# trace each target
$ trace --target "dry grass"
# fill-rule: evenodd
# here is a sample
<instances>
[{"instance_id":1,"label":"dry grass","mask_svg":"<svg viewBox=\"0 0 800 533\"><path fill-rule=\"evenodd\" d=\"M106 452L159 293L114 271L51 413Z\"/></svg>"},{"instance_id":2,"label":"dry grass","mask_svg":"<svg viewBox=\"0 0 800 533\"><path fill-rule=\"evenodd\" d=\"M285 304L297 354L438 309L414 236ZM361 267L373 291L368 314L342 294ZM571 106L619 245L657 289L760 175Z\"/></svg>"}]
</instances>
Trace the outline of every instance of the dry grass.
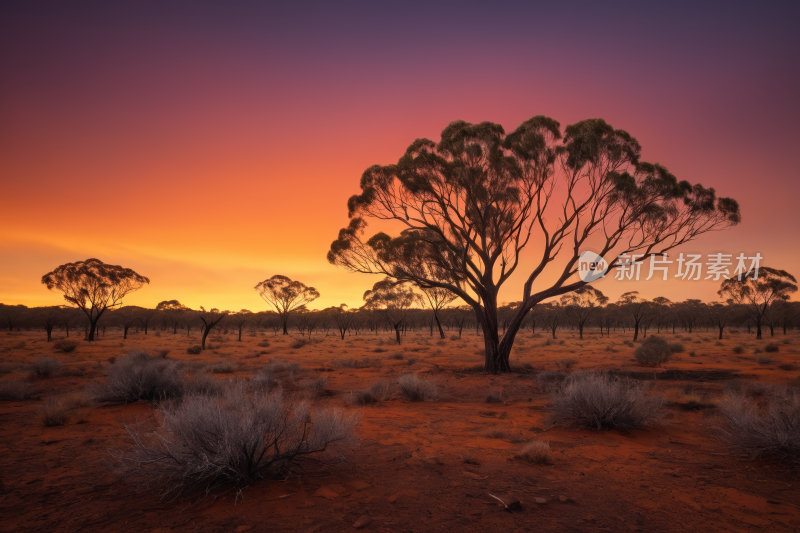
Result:
<instances>
[{"instance_id":1,"label":"dry grass","mask_svg":"<svg viewBox=\"0 0 800 533\"><path fill-rule=\"evenodd\" d=\"M37 413L42 424L47 427L60 426L64 425L68 419L68 408L62 398L51 396L44 401L42 405L37 409Z\"/></svg>"},{"instance_id":2,"label":"dry grass","mask_svg":"<svg viewBox=\"0 0 800 533\"><path fill-rule=\"evenodd\" d=\"M391 381L380 380L373 383L368 390L355 393L353 399L353 403L364 405L374 404L382 402L388 399L392 394L394 390L394 385Z\"/></svg>"},{"instance_id":3,"label":"dry grass","mask_svg":"<svg viewBox=\"0 0 800 533\"><path fill-rule=\"evenodd\" d=\"M69 339L62 339L53 343L54 349L58 350L64 353L70 353L74 351L79 345L78 341L76 341Z\"/></svg>"},{"instance_id":4,"label":"dry grass","mask_svg":"<svg viewBox=\"0 0 800 533\"><path fill-rule=\"evenodd\" d=\"M0 401L17 401L26 399L28 396L29 384L20 380L7 380L5 381L0 381Z\"/></svg>"},{"instance_id":5,"label":"dry grass","mask_svg":"<svg viewBox=\"0 0 800 533\"><path fill-rule=\"evenodd\" d=\"M433 401L439 398L439 392L438 388L433 382L425 380L414 374L404 374L398 378L398 383L402 392L411 401Z\"/></svg>"},{"instance_id":6,"label":"dry grass","mask_svg":"<svg viewBox=\"0 0 800 533\"><path fill-rule=\"evenodd\" d=\"M57 360L45 356L38 359L32 366L32 372L34 377L39 378L45 378L52 377L61 368L62 364Z\"/></svg>"},{"instance_id":7,"label":"dry grass","mask_svg":"<svg viewBox=\"0 0 800 533\"><path fill-rule=\"evenodd\" d=\"M719 406L727 425L722 432L731 445L747 452L754 458L762 456L772 457L800 464L800 390L791 387L771 386L764 389L764 408L760 407L757 402L741 393L729 392L726 398Z\"/></svg>"},{"instance_id":8,"label":"dry grass","mask_svg":"<svg viewBox=\"0 0 800 533\"><path fill-rule=\"evenodd\" d=\"M549 441L545 441L536 439L524 444L514 455L515 458L521 460L534 464L551 464L551 459L550 446Z\"/></svg>"}]
</instances>

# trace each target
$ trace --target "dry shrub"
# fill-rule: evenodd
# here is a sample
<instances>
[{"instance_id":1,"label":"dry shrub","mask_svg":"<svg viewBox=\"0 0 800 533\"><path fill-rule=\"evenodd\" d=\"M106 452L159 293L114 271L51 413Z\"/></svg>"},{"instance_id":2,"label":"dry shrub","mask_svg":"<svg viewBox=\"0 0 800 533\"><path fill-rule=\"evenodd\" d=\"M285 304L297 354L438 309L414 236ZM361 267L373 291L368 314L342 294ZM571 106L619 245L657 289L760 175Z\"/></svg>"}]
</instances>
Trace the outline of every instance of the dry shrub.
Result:
<instances>
[{"instance_id":1,"label":"dry shrub","mask_svg":"<svg viewBox=\"0 0 800 533\"><path fill-rule=\"evenodd\" d=\"M10 345L10 349L25 349L26 347L26 341L22 340L15 344L11 346Z\"/></svg>"},{"instance_id":2,"label":"dry shrub","mask_svg":"<svg viewBox=\"0 0 800 533\"><path fill-rule=\"evenodd\" d=\"M180 404L166 403L159 407L160 427L151 433L137 425L125 426L135 444L129 451L115 454L120 468L144 479L147 484L159 488L165 495L198 492L207 494L230 488L240 494L243 489L259 479L281 477L293 471L310 454L322 462L332 462L341 458L337 453L348 447L354 440L354 427L358 421L357 414L337 410L312 410L307 403L287 404L281 395L250 394L240 385L228 387L222 397L188 396Z\"/></svg>"},{"instance_id":3,"label":"dry shrub","mask_svg":"<svg viewBox=\"0 0 800 533\"><path fill-rule=\"evenodd\" d=\"M304 347L308 342L305 338L301 338L293 341L289 346L293 349L298 349Z\"/></svg>"},{"instance_id":4,"label":"dry shrub","mask_svg":"<svg viewBox=\"0 0 800 533\"><path fill-rule=\"evenodd\" d=\"M161 349L156 352L159 357L163 359L167 358L167 357L171 350L167 349Z\"/></svg>"},{"instance_id":5,"label":"dry shrub","mask_svg":"<svg viewBox=\"0 0 800 533\"><path fill-rule=\"evenodd\" d=\"M194 345L187 348L187 353L193 355L197 355L201 353L202 349L203 348L199 345Z\"/></svg>"},{"instance_id":6,"label":"dry shrub","mask_svg":"<svg viewBox=\"0 0 800 533\"><path fill-rule=\"evenodd\" d=\"M536 439L524 444L514 455L515 458L521 460L534 464L550 464L551 462L550 448L549 441L545 441Z\"/></svg>"},{"instance_id":7,"label":"dry shrub","mask_svg":"<svg viewBox=\"0 0 800 533\"><path fill-rule=\"evenodd\" d=\"M57 360L45 356L38 359L32 366L33 375L38 378L45 378L52 377L61 368L62 364Z\"/></svg>"},{"instance_id":8,"label":"dry shrub","mask_svg":"<svg viewBox=\"0 0 800 533\"><path fill-rule=\"evenodd\" d=\"M553 394L551 406L551 418L553 423L568 424L600 430L613 428L628 430L642 426L655 416L663 401L663 396L648 396L646 386L631 379L612 375L604 372L578 372L569 376L562 387Z\"/></svg>"},{"instance_id":9,"label":"dry shrub","mask_svg":"<svg viewBox=\"0 0 800 533\"><path fill-rule=\"evenodd\" d=\"M411 401L433 401L439 398L439 391L437 386L433 382L425 380L414 374L404 374L398 378L398 383L403 394Z\"/></svg>"},{"instance_id":10,"label":"dry shrub","mask_svg":"<svg viewBox=\"0 0 800 533\"><path fill-rule=\"evenodd\" d=\"M208 365L207 370L215 374L228 374L233 373L236 369L236 365L229 361L219 361Z\"/></svg>"},{"instance_id":11,"label":"dry shrub","mask_svg":"<svg viewBox=\"0 0 800 533\"><path fill-rule=\"evenodd\" d=\"M540 389L544 391L550 391L559 387L566 380L567 374L559 372L547 371L543 371L536 375L536 382Z\"/></svg>"},{"instance_id":12,"label":"dry shrub","mask_svg":"<svg viewBox=\"0 0 800 533\"><path fill-rule=\"evenodd\" d=\"M62 339L53 343L53 347L58 350L64 353L70 353L74 351L79 345L78 341L67 339Z\"/></svg>"},{"instance_id":13,"label":"dry shrub","mask_svg":"<svg viewBox=\"0 0 800 533\"><path fill-rule=\"evenodd\" d=\"M561 370L569 369L578 362L578 359L574 357L564 357L556 362L556 366Z\"/></svg>"},{"instance_id":14,"label":"dry shrub","mask_svg":"<svg viewBox=\"0 0 800 533\"><path fill-rule=\"evenodd\" d=\"M76 390L66 394L61 398L67 410L86 408L91 406L92 402L85 391L80 391Z\"/></svg>"},{"instance_id":15,"label":"dry shrub","mask_svg":"<svg viewBox=\"0 0 800 533\"><path fill-rule=\"evenodd\" d=\"M194 373L191 379L184 380L183 384L184 394L211 396L217 396L221 395L224 389L225 385L224 381L216 379L213 375L204 372Z\"/></svg>"},{"instance_id":16,"label":"dry shrub","mask_svg":"<svg viewBox=\"0 0 800 533\"><path fill-rule=\"evenodd\" d=\"M779 350L779 345L776 343L771 343L773 342L769 343L765 346L765 352L771 353L778 352Z\"/></svg>"},{"instance_id":17,"label":"dry shrub","mask_svg":"<svg viewBox=\"0 0 800 533\"><path fill-rule=\"evenodd\" d=\"M793 371L797 369L797 366L793 364L789 363L783 363L778 365L778 368L785 371Z\"/></svg>"},{"instance_id":18,"label":"dry shrub","mask_svg":"<svg viewBox=\"0 0 800 533\"><path fill-rule=\"evenodd\" d=\"M757 402L740 393L730 391L719 407L728 425L723 429L723 434L730 444L749 453L753 458L763 456L772 457L800 464L800 390L788 387L772 386L765 391L764 398L765 408L760 408Z\"/></svg>"},{"instance_id":19,"label":"dry shrub","mask_svg":"<svg viewBox=\"0 0 800 533\"><path fill-rule=\"evenodd\" d=\"M353 402L362 405L374 404L382 402L388 399L394 391L394 385L392 382L384 380L380 380L373 383L368 390L359 392L354 395Z\"/></svg>"},{"instance_id":20,"label":"dry shrub","mask_svg":"<svg viewBox=\"0 0 800 533\"><path fill-rule=\"evenodd\" d=\"M743 354L745 350L744 346L740 345L737 345L733 347L732 351L736 354Z\"/></svg>"},{"instance_id":21,"label":"dry shrub","mask_svg":"<svg viewBox=\"0 0 800 533\"><path fill-rule=\"evenodd\" d=\"M327 386L328 378L324 376L302 382L302 387L309 395L312 398L318 398L324 396Z\"/></svg>"},{"instance_id":22,"label":"dry shrub","mask_svg":"<svg viewBox=\"0 0 800 533\"><path fill-rule=\"evenodd\" d=\"M396 352L387 357L387 359L394 360L400 360L404 359L404 354L400 352Z\"/></svg>"},{"instance_id":23,"label":"dry shrub","mask_svg":"<svg viewBox=\"0 0 800 533\"><path fill-rule=\"evenodd\" d=\"M634 356L637 362L646 366L657 366L667 361L670 357L672 353L671 345L663 338L657 335L653 335L644 340L641 345L634 350Z\"/></svg>"},{"instance_id":24,"label":"dry shrub","mask_svg":"<svg viewBox=\"0 0 800 533\"><path fill-rule=\"evenodd\" d=\"M112 364L107 367L107 382L103 384L93 383L88 391L93 400L104 402L134 402L139 400L150 401L164 400L182 396L184 392L184 379L175 361L150 356L143 350L134 350L128 354L120 357Z\"/></svg>"},{"instance_id":25,"label":"dry shrub","mask_svg":"<svg viewBox=\"0 0 800 533\"><path fill-rule=\"evenodd\" d=\"M668 344L669 349L671 353L681 353L685 351L683 344L679 342L672 342Z\"/></svg>"},{"instance_id":26,"label":"dry shrub","mask_svg":"<svg viewBox=\"0 0 800 533\"><path fill-rule=\"evenodd\" d=\"M773 359L770 358L765 356L759 356L757 359L757 363L761 365L767 365L772 363Z\"/></svg>"},{"instance_id":27,"label":"dry shrub","mask_svg":"<svg viewBox=\"0 0 800 533\"><path fill-rule=\"evenodd\" d=\"M63 400L57 397L48 397L37 410L40 420L44 426L49 427L64 425L68 419L68 409Z\"/></svg>"},{"instance_id":28,"label":"dry shrub","mask_svg":"<svg viewBox=\"0 0 800 533\"><path fill-rule=\"evenodd\" d=\"M278 373L288 373L291 377L300 372L301 367L299 363L295 362L290 362L279 359L275 359L269 361L261 370L265 372Z\"/></svg>"},{"instance_id":29,"label":"dry shrub","mask_svg":"<svg viewBox=\"0 0 800 533\"><path fill-rule=\"evenodd\" d=\"M264 339L257 344L257 346L266 348L270 346L270 342L268 340Z\"/></svg>"},{"instance_id":30,"label":"dry shrub","mask_svg":"<svg viewBox=\"0 0 800 533\"><path fill-rule=\"evenodd\" d=\"M334 359L331 364L336 367L341 368L367 368L371 367L376 366L376 362L369 358L365 358L360 360L352 358L344 358L342 359Z\"/></svg>"},{"instance_id":31,"label":"dry shrub","mask_svg":"<svg viewBox=\"0 0 800 533\"><path fill-rule=\"evenodd\" d=\"M0 374L5 374L13 372L18 366L18 365L11 363L0 363Z\"/></svg>"},{"instance_id":32,"label":"dry shrub","mask_svg":"<svg viewBox=\"0 0 800 533\"><path fill-rule=\"evenodd\" d=\"M5 381L0 381L0 401L13 401L26 399L28 396L29 384L20 380L7 380Z\"/></svg>"}]
</instances>

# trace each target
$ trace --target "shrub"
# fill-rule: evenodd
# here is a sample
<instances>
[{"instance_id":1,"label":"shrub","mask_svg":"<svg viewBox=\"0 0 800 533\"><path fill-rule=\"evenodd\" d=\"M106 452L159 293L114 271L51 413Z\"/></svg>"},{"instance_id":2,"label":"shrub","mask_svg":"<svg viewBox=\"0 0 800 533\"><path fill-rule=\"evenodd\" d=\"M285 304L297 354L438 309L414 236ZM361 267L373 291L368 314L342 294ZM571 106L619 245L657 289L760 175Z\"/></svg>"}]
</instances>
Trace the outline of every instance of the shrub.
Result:
<instances>
[{"instance_id":1,"label":"shrub","mask_svg":"<svg viewBox=\"0 0 800 533\"><path fill-rule=\"evenodd\" d=\"M498 392L497 394L491 394L485 398L485 403L489 404L494 403L503 403L501 396Z\"/></svg>"},{"instance_id":2,"label":"shrub","mask_svg":"<svg viewBox=\"0 0 800 533\"><path fill-rule=\"evenodd\" d=\"M714 342L715 346L724 346L724 343L719 340L718 339L715 343Z\"/></svg>"},{"instance_id":3,"label":"shrub","mask_svg":"<svg viewBox=\"0 0 800 533\"><path fill-rule=\"evenodd\" d=\"M412 401L431 401L436 400L439 396L438 387L432 382L425 380L414 374L404 374L399 377L398 382L401 390L406 397Z\"/></svg>"},{"instance_id":4,"label":"shrub","mask_svg":"<svg viewBox=\"0 0 800 533\"><path fill-rule=\"evenodd\" d=\"M732 350L735 354L743 354L745 350L744 346L740 345L736 345Z\"/></svg>"},{"instance_id":5,"label":"shrub","mask_svg":"<svg viewBox=\"0 0 800 533\"><path fill-rule=\"evenodd\" d=\"M51 377L61 368L62 364L57 360L45 356L38 359L32 366L32 370L35 377L42 378L46 378Z\"/></svg>"},{"instance_id":6,"label":"shrub","mask_svg":"<svg viewBox=\"0 0 800 533\"><path fill-rule=\"evenodd\" d=\"M63 396L62 400L64 405L67 410L79 409L88 407L92 405L92 401L85 392L76 390L77 391L72 391Z\"/></svg>"},{"instance_id":7,"label":"shrub","mask_svg":"<svg viewBox=\"0 0 800 533\"><path fill-rule=\"evenodd\" d=\"M356 393L354 397L354 402L361 405L367 405L382 402L388 399L391 395L393 393L394 385L391 381L380 380L373 383L368 390Z\"/></svg>"},{"instance_id":8,"label":"shrub","mask_svg":"<svg viewBox=\"0 0 800 533\"><path fill-rule=\"evenodd\" d=\"M547 339L543 342L542 346L550 346L552 343L552 339Z\"/></svg>"},{"instance_id":9,"label":"shrub","mask_svg":"<svg viewBox=\"0 0 800 533\"><path fill-rule=\"evenodd\" d=\"M755 401L739 393L729 393L725 400L719 406L727 425L723 430L724 435L730 444L749 453L751 457L768 456L797 463L800 462L800 390L786 387L770 387L765 394L766 409L762 410Z\"/></svg>"},{"instance_id":10,"label":"shrub","mask_svg":"<svg viewBox=\"0 0 800 533\"><path fill-rule=\"evenodd\" d=\"M194 345L187 348L187 353L193 355L197 355L201 353L202 349L203 348L199 345Z\"/></svg>"},{"instance_id":11,"label":"shrub","mask_svg":"<svg viewBox=\"0 0 800 533\"><path fill-rule=\"evenodd\" d=\"M217 396L221 395L225 387L224 381L214 378L214 376L205 372L201 372L193 375L191 379L184 380L183 384L184 394L211 396Z\"/></svg>"},{"instance_id":12,"label":"shrub","mask_svg":"<svg viewBox=\"0 0 800 533\"><path fill-rule=\"evenodd\" d=\"M691 357L695 357L696 355L696 351L693 350L689 352L689 356Z\"/></svg>"},{"instance_id":13,"label":"shrub","mask_svg":"<svg viewBox=\"0 0 800 533\"><path fill-rule=\"evenodd\" d=\"M70 353L74 351L78 347L79 343L76 341L68 339L63 339L56 341L53 345L54 348L64 353Z\"/></svg>"},{"instance_id":14,"label":"shrub","mask_svg":"<svg viewBox=\"0 0 800 533\"><path fill-rule=\"evenodd\" d=\"M668 344L670 352L673 353L680 353L684 352L684 347L682 343L678 342L673 342Z\"/></svg>"},{"instance_id":15,"label":"shrub","mask_svg":"<svg viewBox=\"0 0 800 533\"><path fill-rule=\"evenodd\" d=\"M789 363L783 363L778 365L778 368L782 370L789 371L793 371L797 369L796 365Z\"/></svg>"},{"instance_id":16,"label":"shrub","mask_svg":"<svg viewBox=\"0 0 800 533\"><path fill-rule=\"evenodd\" d=\"M377 353L383 353L388 351L387 349L381 348L380 347L373 349L372 352Z\"/></svg>"},{"instance_id":17,"label":"shrub","mask_svg":"<svg viewBox=\"0 0 800 533\"><path fill-rule=\"evenodd\" d=\"M557 368L564 370L564 369L568 369L578 362L577 358L573 357L566 357L557 361L556 364Z\"/></svg>"},{"instance_id":18,"label":"shrub","mask_svg":"<svg viewBox=\"0 0 800 533\"><path fill-rule=\"evenodd\" d=\"M346 358L342 359L334 359L331 364L336 367L343 368L366 368L370 367L375 366L375 361L371 360L373 359L365 358L360 360L352 358Z\"/></svg>"},{"instance_id":19,"label":"shrub","mask_svg":"<svg viewBox=\"0 0 800 533\"><path fill-rule=\"evenodd\" d=\"M553 394L551 408L552 412L551 416L553 423L568 423L597 430L614 428L628 430L642 426L654 417L664 398L660 396L647 397L645 385L627 378L619 377L600 372L576 372L568 377L563 387Z\"/></svg>"},{"instance_id":20,"label":"shrub","mask_svg":"<svg viewBox=\"0 0 800 533\"><path fill-rule=\"evenodd\" d=\"M119 357L116 361L107 368L107 382L103 384L93 384L89 392L90 396L97 401L127 402L163 400L179 397L184 393L184 380L175 361L152 357L142 350L135 350L124 356Z\"/></svg>"},{"instance_id":21,"label":"shrub","mask_svg":"<svg viewBox=\"0 0 800 533\"><path fill-rule=\"evenodd\" d=\"M303 385L303 389L313 398L317 398L323 396L325 392L327 386L328 378L323 376L313 379L307 380Z\"/></svg>"},{"instance_id":22,"label":"shrub","mask_svg":"<svg viewBox=\"0 0 800 533\"><path fill-rule=\"evenodd\" d=\"M257 346L266 348L270 346L270 342L266 339L261 341L257 344Z\"/></svg>"},{"instance_id":23,"label":"shrub","mask_svg":"<svg viewBox=\"0 0 800 533\"><path fill-rule=\"evenodd\" d=\"M633 347L634 345L632 341L630 340L626 340L621 343L629 347Z\"/></svg>"},{"instance_id":24,"label":"shrub","mask_svg":"<svg viewBox=\"0 0 800 533\"><path fill-rule=\"evenodd\" d=\"M8 401L23 400L27 398L29 386L26 382L19 380L9 380L7 381L0 381L0 401Z\"/></svg>"},{"instance_id":25,"label":"shrub","mask_svg":"<svg viewBox=\"0 0 800 533\"><path fill-rule=\"evenodd\" d=\"M313 410L305 403L287 405L281 395L247 394L243 386L235 386L227 389L221 399L191 395L178 404L164 403L159 409L160 428L150 434L136 425L126 427L135 444L129 451L114 455L122 468L160 487L165 494L200 492L208 494L220 489L233 488L239 495L243 489L259 479L281 477L291 472L306 456L311 455L324 462L336 460L335 451L351 444L358 419L357 414L337 410Z\"/></svg>"},{"instance_id":26,"label":"shrub","mask_svg":"<svg viewBox=\"0 0 800 533\"><path fill-rule=\"evenodd\" d=\"M610 352L614 352L618 351L613 347L614 346L609 344L605 347L605 351Z\"/></svg>"},{"instance_id":27,"label":"shrub","mask_svg":"<svg viewBox=\"0 0 800 533\"><path fill-rule=\"evenodd\" d=\"M534 464L550 464L551 460L549 442L536 439L525 444L515 453L514 458L522 460Z\"/></svg>"},{"instance_id":28,"label":"shrub","mask_svg":"<svg viewBox=\"0 0 800 533\"><path fill-rule=\"evenodd\" d=\"M634 356L637 362L646 366L654 366L659 365L667 361L671 356L672 352L670 344L663 338L659 336L653 335L644 340L641 345L634 350Z\"/></svg>"},{"instance_id":29,"label":"shrub","mask_svg":"<svg viewBox=\"0 0 800 533\"><path fill-rule=\"evenodd\" d=\"M18 365L11 363L0 363L0 374L5 374L10 373L16 369Z\"/></svg>"},{"instance_id":30,"label":"shrub","mask_svg":"<svg viewBox=\"0 0 800 533\"><path fill-rule=\"evenodd\" d=\"M67 412L68 410L61 398L53 397L51 396L44 401L37 410L40 420L44 426L49 427L64 425L68 419Z\"/></svg>"},{"instance_id":31,"label":"shrub","mask_svg":"<svg viewBox=\"0 0 800 533\"><path fill-rule=\"evenodd\" d=\"M411 366L415 364L417 361L417 359L415 358L408 358L406 362L407 364L407 366Z\"/></svg>"},{"instance_id":32,"label":"shrub","mask_svg":"<svg viewBox=\"0 0 800 533\"><path fill-rule=\"evenodd\" d=\"M779 345L776 343L769 343L764 348L765 352L771 353L778 352L779 350Z\"/></svg>"},{"instance_id":33,"label":"shrub","mask_svg":"<svg viewBox=\"0 0 800 533\"><path fill-rule=\"evenodd\" d=\"M207 370L215 374L226 374L233 373L236 369L236 365L229 361L219 361L208 365Z\"/></svg>"},{"instance_id":34,"label":"shrub","mask_svg":"<svg viewBox=\"0 0 800 533\"><path fill-rule=\"evenodd\" d=\"M403 353L399 352L396 352L387 357L389 358L387 359L394 360L400 360L404 359L404 357Z\"/></svg>"},{"instance_id":35,"label":"shrub","mask_svg":"<svg viewBox=\"0 0 800 533\"><path fill-rule=\"evenodd\" d=\"M302 338L293 341L289 346L293 349L298 349L304 347L308 342L306 339Z\"/></svg>"},{"instance_id":36,"label":"shrub","mask_svg":"<svg viewBox=\"0 0 800 533\"><path fill-rule=\"evenodd\" d=\"M790 344L790 339L786 338L784 338L783 340L782 338L782 343L787 345Z\"/></svg>"},{"instance_id":37,"label":"shrub","mask_svg":"<svg viewBox=\"0 0 800 533\"><path fill-rule=\"evenodd\" d=\"M262 372L277 373L287 373L292 376L300 372L301 367L299 363L295 362L290 362L280 359L269 360L269 363L262 368Z\"/></svg>"},{"instance_id":38,"label":"shrub","mask_svg":"<svg viewBox=\"0 0 800 533\"><path fill-rule=\"evenodd\" d=\"M536 382L540 389L546 391L552 390L562 384L566 380L567 374L559 372L545 371L536 375Z\"/></svg>"},{"instance_id":39,"label":"shrub","mask_svg":"<svg viewBox=\"0 0 800 533\"><path fill-rule=\"evenodd\" d=\"M165 359L170 352L172 350L166 349L161 349L156 352L160 358Z\"/></svg>"},{"instance_id":40,"label":"shrub","mask_svg":"<svg viewBox=\"0 0 800 533\"><path fill-rule=\"evenodd\" d=\"M757 359L758 364L763 365L767 365L773 362L774 361L770 358L765 356L759 356Z\"/></svg>"}]
</instances>

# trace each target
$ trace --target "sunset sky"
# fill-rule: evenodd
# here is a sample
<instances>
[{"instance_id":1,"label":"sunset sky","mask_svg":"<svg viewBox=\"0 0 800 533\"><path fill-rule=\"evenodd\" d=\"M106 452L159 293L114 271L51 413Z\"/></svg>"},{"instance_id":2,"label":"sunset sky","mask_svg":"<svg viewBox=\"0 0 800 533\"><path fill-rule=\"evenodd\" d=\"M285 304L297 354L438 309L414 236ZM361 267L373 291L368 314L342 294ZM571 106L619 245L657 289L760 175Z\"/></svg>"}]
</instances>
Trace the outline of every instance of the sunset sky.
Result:
<instances>
[{"instance_id":1,"label":"sunset sky","mask_svg":"<svg viewBox=\"0 0 800 533\"><path fill-rule=\"evenodd\" d=\"M349 273L326 262L325 253L347 219L346 202L367 166L395 162L416 137L438 140L441 130L453 120L498 122L509 132L532 115L545 114L566 125L597 116L635 136L643 146L643 160L662 163L680 179L702 183L740 201L744 221L731 231L707 235L678 252L762 254L765 263L799 275L798 222L800 127L800 11L798 3L697 4L593 3L387 3L139 2L20 2L0 4L0 303L53 306L63 300L40 284L41 276L61 264L93 257L132 268L152 283L125 301L150 308L163 299L177 299L191 307L262 310L267 307L252 287L278 273L317 287L323 296L312 306L361 305L361 294L380 278ZM596 286L614 299L629 289L678 301L688 298L716 299L717 281L628 283L605 280ZM524 275L517 274L501 293L501 301L518 300ZM531 258L538 254L537 242L526 252Z\"/></svg>"}]
</instances>

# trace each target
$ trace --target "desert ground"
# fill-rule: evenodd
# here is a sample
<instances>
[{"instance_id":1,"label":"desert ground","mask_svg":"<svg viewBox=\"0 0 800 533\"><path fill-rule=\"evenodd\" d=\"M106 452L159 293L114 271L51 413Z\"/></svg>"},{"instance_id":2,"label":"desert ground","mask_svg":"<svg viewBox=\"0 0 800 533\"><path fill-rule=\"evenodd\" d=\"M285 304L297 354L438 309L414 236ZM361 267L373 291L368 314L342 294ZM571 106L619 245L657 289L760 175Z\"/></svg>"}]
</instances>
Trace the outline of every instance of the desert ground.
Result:
<instances>
[{"instance_id":1,"label":"desert ground","mask_svg":"<svg viewBox=\"0 0 800 533\"><path fill-rule=\"evenodd\" d=\"M785 463L745 456L720 439L721 419L715 406L731 383L796 383L800 372L800 334L790 332L760 341L742 331L727 335L719 344L714 331L663 333L669 340L681 342L685 349L659 368L644 368L633 360L632 332L617 331L604 338L594 328L579 339L575 331L559 331L554 341L547 332L522 331L512 353L513 374L489 376L481 371L483 341L473 330L441 340L426 330L409 332L397 346L391 332L363 333L346 337L316 335L301 347L299 335L247 332L239 343L234 333L211 333L210 348L198 355L187 354L187 348L198 343L198 335L167 331L130 332L126 340L115 330L91 343L81 341L73 353L59 353L40 330L0 334L0 380L28 380L29 399L0 402L1 531L351 531L364 514L372 518L365 531L800 531L800 474ZM320 376L328 377L326 391L315 404L361 410L357 444L345 463L329 466L309 465L305 473L280 480L261 480L242 493L202 497L163 498L156 489L109 469L109 450L132 446L122 423L153 418L154 405L140 402L75 408L64 426L45 427L38 412L45 399L84 390L90 381L103 381L109 362L137 348L153 353L165 349L190 372L217 365L216 380L247 378L273 358L301 364L299 372L281 377L286 394L303 394L303 383ZM543 371L573 372L588 369L614 369L633 372L665 398L658 422L640 430L605 432L548 425L549 393L537 384L536 376ZM435 382L442 393L437 401L410 402L397 391L385 402L360 407L350 402L352 392L366 389L378 379L394 380L408 371ZM532 464L514 457L521 445L535 438L550 441L551 463ZM32 378L31 365L43 355L64 363L52 378ZM522 509L510 512L487 494L517 497ZM754 349L773 340L781 349L760 362ZM370 361L365 368L348 368L336 360ZM742 344L745 353L735 354L732 347Z\"/></svg>"}]
</instances>

